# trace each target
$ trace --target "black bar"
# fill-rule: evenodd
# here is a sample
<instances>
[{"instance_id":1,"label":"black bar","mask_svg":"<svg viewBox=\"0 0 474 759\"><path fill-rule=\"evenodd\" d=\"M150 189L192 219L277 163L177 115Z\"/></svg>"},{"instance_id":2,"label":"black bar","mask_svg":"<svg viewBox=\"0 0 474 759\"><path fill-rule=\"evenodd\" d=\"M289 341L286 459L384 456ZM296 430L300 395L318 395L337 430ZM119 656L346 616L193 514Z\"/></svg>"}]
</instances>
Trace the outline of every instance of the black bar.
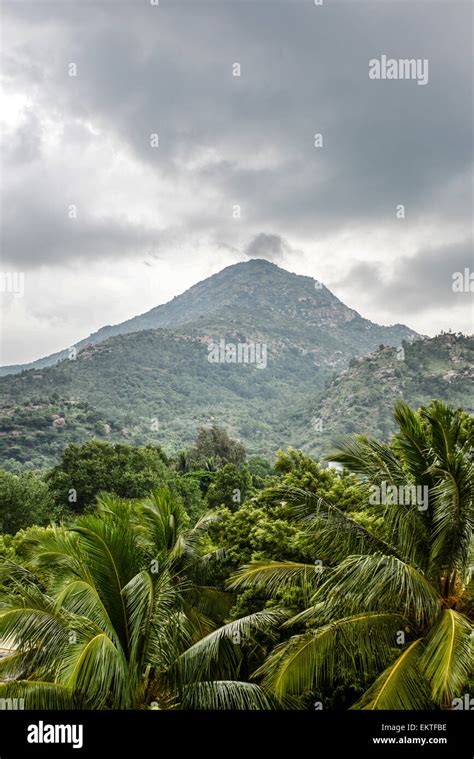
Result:
<instances>
[{"instance_id":1,"label":"black bar","mask_svg":"<svg viewBox=\"0 0 474 759\"><path fill-rule=\"evenodd\" d=\"M274 752L277 757L287 753L291 759L302 756L312 759L341 756L341 751L351 752L349 756L412 757L455 757L459 759L472 759L474 754L472 736L473 719L471 711L421 712L372 712L350 711L281 712L137 711L17 711L0 711L0 759L22 759L26 757L131 757L138 759L149 757L170 757L175 753L181 757L186 750L225 758L230 754L252 758L260 755L264 759ZM65 725L64 738L83 745L74 749L71 743L29 743L26 737L47 739L51 736L60 739L63 733L47 726ZM78 727L82 725L82 737Z\"/></svg>"}]
</instances>

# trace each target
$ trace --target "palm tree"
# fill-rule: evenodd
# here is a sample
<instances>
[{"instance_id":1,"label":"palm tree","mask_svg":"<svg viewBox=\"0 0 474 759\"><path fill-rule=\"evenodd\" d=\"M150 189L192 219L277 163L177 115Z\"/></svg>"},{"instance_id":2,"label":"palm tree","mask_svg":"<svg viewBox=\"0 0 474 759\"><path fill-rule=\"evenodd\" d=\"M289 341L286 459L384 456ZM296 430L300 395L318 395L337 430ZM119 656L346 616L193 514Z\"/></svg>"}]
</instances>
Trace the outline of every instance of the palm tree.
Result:
<instances>
[{"instance_id":1,"label":"palm tree","mask_svg":"<svg viewBox=\"0 0 474 759\"><path fill-rule=\"evenodd\" d=\"M139 504L106 496L101 500L96 513L80 517L71 529L54 526L32 541L30 558L23 567L8 560L0 570L8 591L0 607L0 639L9 641L16 652L0 661L0 695L5 698L25 698L27 708L201 708L267 708L269 703L259 686L230 679L198 677L180 662L182 655L217 626L212 617L227 606L222 594L202 584L212 557L199 550L210 518L206 516L190 530L183 506L166 490L160 490ZM229 642L221 632L222 650Z\"/></svg>"},{"instance_id":2,"label":"palm tree","mask_svg":"<svg viewBox=\"0 0 474 759\"><path fill-rule=\"evenodd\" d=\"M218 519L216 513L206 513L190 528L189 517L181 502L166 488L154 491L143 501L137 504L132 514L132 521L140 537L140 542L151 569L154 573L160 568L168 570L174 587L179 594L183 610L193 631L193 640L197 640L214 629L228 614L232 601L230 594L219 590L211 585L212 569L223 553L222 549L206 550L206 538L209 527ZM111 502L113 514L115 499L104 499L100 505L101 512Z\"/></svg>"},{"instance_id":3,"label":"palm tree","mask_svg":"<svg viewBox=\"0 0 474 759\"><path fill-rule=\"evenodd\" d=\"M298 583L311 598L307 609L283 623L282 631L304 628L276 646L254 676L261 678L263 689L284 704L289 697L301 697L333 683L344 674L350 682L362 673L370 686L352 709L397 709L450 708L454 698L461 696L472 671L472 555L474 472L472 453L474 419L437 401L415 413L402 401L395 406L394 415L399 428L390 445L360 435L345 439L327 459L339 462L370 485L373 494L389 492L391 497L370 507L385 520L383 534L375 532L313 494L294 489L274 488L273 497L286 500L296 517L310 530L323 565L311 566L285 562L257 562L242 568L228 585L234 590L256 586L269 591ZM427 504L415 500L413 486L427 487Z\"/></svg>"}]
</instances>

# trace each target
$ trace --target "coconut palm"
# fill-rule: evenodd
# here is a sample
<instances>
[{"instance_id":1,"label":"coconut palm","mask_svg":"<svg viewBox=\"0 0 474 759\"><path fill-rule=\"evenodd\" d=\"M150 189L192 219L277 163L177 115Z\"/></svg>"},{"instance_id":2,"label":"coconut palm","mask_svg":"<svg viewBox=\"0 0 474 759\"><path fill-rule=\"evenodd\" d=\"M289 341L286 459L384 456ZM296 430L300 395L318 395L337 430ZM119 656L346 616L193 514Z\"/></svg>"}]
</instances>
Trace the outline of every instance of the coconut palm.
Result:
<instances>
[{"instance_id":1,"label":"coconut palm","mask_svg":"<svg viewBox=\"0 0 474 759\"><path fill-rule=\"evenodd\" d=\"M215 513L206 513L190 528L187 513L180 501L166 488L153 491L146 499L137 504L132 511L133 524L140 537L140 543L148 560L151 570L156 571L161 567L169 572L174 587L179 593L183 610L193 630L193 639L197 640L214 629L228 614L232 601L230 594L220 591L211 584L212 569L223 553L222 549L206 550L206 541L208 529L218 518ZM108 509L113 515L115 506L115 499L104 499L99 506L101 512ZM111 510L107 507L111 502Z\"/></svg>"},{"instance_id":2,"label":"coconut palm","mask_svg":"<svg viewBox=\"0 0 474 759\"><path fill-rule=\"evenodd\" d=\"M467 685L472 668L472 577L469 564L472 555L474 468L472 460L473 420L443 403L437 401L415 413L404 403L398 403L393 413L399 428L390 445L360 435L345 439L327 458L339 462L370 485L372 494L389 492L391 497L369 507L384 519L382 533L377 533L316 496L299 490L274 488L274 498L287 501L297 519L309 529L322 562L313 568L288 562L258 562L243 567L229 583L234 590L255 586L268 591L298 583L311 597L307 609L283 623L283 631L294 633L276 647L256 673L265 691L283 702L287 697L307 695L345 675L350 681L362 674L370 686L353 708L372 709L396 709L449 708ZM427 504L413 498L413 486L427 486Z\"/></svg>"},{"instance_id":3,"label":"coconut palm","mask_svg":"<svg viewBox=\"0 0 474 759\"><path fill-rule=\"evenodd\" d=\"M54 526L32 540L30 557L24 566L8 561L0 569L8 591L0 606L0 638L9 642L16 652L0 661L0 692L3 698L25 698L27 708L137 708L151 706L155 708L266 708L269 701L257 685L239 682L233 678L187 678L189 670L179 664L181 655L217 626L212 618L224 601L214 588L195 583L204 579L211 557L199 551L209 518L204 518L190 530L182 505L167 491L161 490L139 504L108 497L101 500L96 513L79 518L72 529Z\"/></svg>"}]
</instances>

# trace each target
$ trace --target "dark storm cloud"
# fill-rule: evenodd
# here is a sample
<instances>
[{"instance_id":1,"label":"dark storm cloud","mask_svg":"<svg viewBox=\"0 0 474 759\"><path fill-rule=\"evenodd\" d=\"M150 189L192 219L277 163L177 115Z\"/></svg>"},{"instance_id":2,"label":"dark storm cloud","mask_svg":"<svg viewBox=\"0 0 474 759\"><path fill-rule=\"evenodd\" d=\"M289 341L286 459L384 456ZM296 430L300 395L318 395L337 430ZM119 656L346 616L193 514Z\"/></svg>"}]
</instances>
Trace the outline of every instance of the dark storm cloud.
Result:
<instances>
[{"instance_id":1,"label":"dark storm cloud","mask_svg":"<svg viewBox=\"0 0 474 759\"><path fill-rule=\"evenodd\" d=\"M430 184L448 165L450 175L463 170L471 141L469 130L470 89L469 62L460 52L463 42L469 46L468 11L466 4L401 3L334 2L318 9L309 3L291 2L274 4L265 2L176 3L154 7L145 4L19 4L13 9L34 24L54 19L67 37L58 53L43 61L48 81L74 111L100 114L104 124L124 136L146 162L150 161L149 132L159 128L164 141L159 161L173 162L179 152L200 145L226 145L232 161L232 144L256 150L271 142L282 155L305 164L313 155L313 189L321 172L328 181L328 189L343 189L343 180L349 180L352 189L363 186L367 202L386 186L390 200L402 189L406 197L417 196L411 180ZM399 57L430 58L430 82L425 88L412 81L375 82L368 79L368 60L382 52ZM79 74L73 83L64 73L69 60L77 62ZM313 148L313 133L320 130L326 138L323 151ZM238 60L242 65L241 79L231 77L231 64ZM348 190L345 194L348 202L356 197Z\"/></svg>"},{"instance_id":2,"label":"dark storm cloud","mask_svg":"<svg viewBox=\"0 0 474 759\"><path fill-rule=\"evenodd\" d=\"M179 160L197 150L215 146L222 154L222 161L194 170L232 201L239 198L251 223L278 223L292 231L326 231L344 225L391 220L397 203L404 203L412 217L428 211L443 215L448 201L443 190L452 178L465 176L470 157L470 78L467 62L456 49L469 41L466 12L447 10L443 4L401 3L332 3L321 9L304 3L267 3L177 4L168 9L121 10L113 19L102 13L104 22L88 35L79 64L82 70L71 107L81 102L123 137L143 161L156 160L156 170L171 177L181 170ZM399 57L429 58L431 79L425 88L412 81L371 81L368 77L368 60L382 52ZM255 170L247 160L272 145L277 157L275 165ZM159 130L163 149L151 156L148 134ZM455 207L459 216L465 215L469 200L461 186ZM241 78L231 78L231 64L241 62ZM314 133L323 134L323 149L313 147Z\"/></svg>"},{"instance_id":3,"label":"dark storm cloud","mask_svg":"<svg viewBox=\"0 0 474 759\"><path fill-rule=\"evenodd\" d=\"M202 206L182 205L180 225L191 236L204 233L230 247L237 243L228 211L235 203L241 204L243 224L248 234L256 235L246 253L281 260L287 252L285 238L320 240L342 233L378 227L392 230L395 240L401 225L394 216L397 204L406 206L405 226L415 229L427 221L435 227L456 223L461 230L467 226L473 197L470 189L472 78L469 66L470 10L465 2L327 2L319 8L311 2L175 2L154 6L144 3L5 3L11 25L37 31L7 52L6 75L21 87L32 88L45 108L51 107L71 121L88 119L169 184L171 196L177 184L192 183L197 201L203 191L213 192L213 201ZM124 217L116 223L97 208L80 230L47 206L48 197L64 202L46 177L42 207L19 181L9 189L5 218L7 251L23 262L99 256L144 249L153 244L153 233ZM447 275L444 258L435 252L401 260L392 285L405 309L420 310L420 300L400 288L405 276L430 276L424 302L439 297ZM368 76L368 61L383 54L397 58L429 59L429 84L420 87L415 81L371 81ZM35 161L38 157L26 131L12 149L13 158ZM160 149L150 149L150 133L159 133ZM77 63L78 77L66 76L69 62ZM241 78L232 77L232 63L241 63ZM314 133L322 134L324 147L314 147ZM129 188L134 197L140 196L141 186ZM19 206L28 224L20 225ZM94 195L95 181L90 177L90 196ZM80 140L76 160L81 161Z\"/></svg>"},{"instance_id":4,"label":"dark storm cloud","mask_svg":"<svg viewBox=\"0 0 474 759\"><path fill-rule=\"evenodd\" d=\"M45 204L38 206L29 205L25 217L25 208L20 206L12 207L7 203L3 210L2 257L5 262L12 263L19 267L49 264L104 259L115 259L135 253L155 253L162 242L155 232L134 224L115 218L91 218L81 219L80 210L78 218L69 218L68 206L56 207Z\"/></svg>"},{"instance_id":5,"label":"dark storm cloud","mask_svg":"<svg viewBox=\"0 0 474 759\"><path fill-rule=\"evenodd\" d=\"M404 257L399 260L393 276L387 276L382 263L361 263L353 267L345 278L336 285L364 290L369 303L382 309L389 303L392 311L401 315L408 313L419 313L430 310L435 306L440 308L458 306L461 300L472 309L472 292L466 290L459 292L453 289L453 275L458 272L464 274L465 269L472 270L474 260L471 238L459 243L420 250L414 257ZM472 312L472 328L474 331L474 312Z\"/></svg>"},{"instance_id":6,"label":"dark storm cloud","mask_svg":"<svg viewBox=\"0 0 474 759\"><path fill-rule=\"evenodd\" d=\"M246 255L250 258L263 258L278 264L283 262L284 258L289 255L296 252L285 239L277 235L260 233L251 240L245 249Z\"/></svg>"}]
</instances>

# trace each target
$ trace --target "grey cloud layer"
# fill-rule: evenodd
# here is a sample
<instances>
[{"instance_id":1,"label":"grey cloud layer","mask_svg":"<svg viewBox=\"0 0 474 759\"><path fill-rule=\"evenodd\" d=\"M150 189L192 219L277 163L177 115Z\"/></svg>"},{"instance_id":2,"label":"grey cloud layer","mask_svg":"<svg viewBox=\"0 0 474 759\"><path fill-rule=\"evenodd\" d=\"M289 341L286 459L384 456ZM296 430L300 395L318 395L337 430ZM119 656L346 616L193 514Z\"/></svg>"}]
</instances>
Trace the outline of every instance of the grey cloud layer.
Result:
<instances>
[{"instance_id":1,"label":"grey cloud layer","mask_svg":"<svg viewBox=\"0 0 474 759\"><path fill-rule=\"evenodd\" d=\"M436 229L453 226L470 246L472 119L472 75L470 71L470 4L462 2L327 2L318 8L311 2L174 2L153 7L145 3L5 3L6 15L19 39L7 52L5 70L9 86L32 92L40 105L67 123L72 164L65 168L64 182L48 183L47 154L42 159L41 126L31 119L9 144L9 170L20 164L25 178L10 183L4 203L4 255L23 266L69 259L137 255L163 248L163 240L203 235L252 255L268 256L278 263L291 250L291 240L327 240L338 233L383 228L397 236L401 224L415 232L422 224ZM95 177L75 176L85 147L97 139L76 125L89 121L106 138L121 146L174 193L177 187L190 186L193 199L181 203L167 230L129 218L127 207L115 218L95 198ZM413 314L420 308L419 300L400 288L405 276L430 280L426 301L449 303L445 277L453 270L444 257L454 253L448 244L438 250L419 240L420 253L410 259L402 256L391 282L371 272L374 302L385 302L387 295L398 293L397 303ZM429 58L429 85L420 88L415 81L370 81L367 61L384 53L397 58ZM65 216L65 187L90 204L74 228ZM231 223L231 208L236 202L242 206L242 223ZM160 135L160 149L151 150L148 137L155 131ZM242 78L232 78L231 66L236 60L242 64ZM405 204L406 220L396 221L395 206ZM67 77L67 64L77 62L78 78ZM324 148L313 146L314 133L323 133ZM363 261L351 276L369 273ZM132 186L129 195L140 198L141 186ZM98 158L97 175L108 171Z\"/></svg>"},{"instance_id":2,"label":"grey cloud layer","mask_svg":"<svg viewBox=\"0 0 474 759\"><path fill-rule=\"evenodd\" d=\"M360 263L353 267L345 278L337 284L344 287L363 288L370 302L377 307L384 308L388 300L391 304L392 311L401 315L408 313L419 313L431 309L435 306L444 307L455 307L463 300L467 308L472 308L472 294L466 290L459 292L453 290L453 273L464 273L464 269L472 269L472 240L466 240L461 243L421 250L412 258L404 257L399 260L393 276L387 276L382 263Z\"/></svg>"}]
</instances>

